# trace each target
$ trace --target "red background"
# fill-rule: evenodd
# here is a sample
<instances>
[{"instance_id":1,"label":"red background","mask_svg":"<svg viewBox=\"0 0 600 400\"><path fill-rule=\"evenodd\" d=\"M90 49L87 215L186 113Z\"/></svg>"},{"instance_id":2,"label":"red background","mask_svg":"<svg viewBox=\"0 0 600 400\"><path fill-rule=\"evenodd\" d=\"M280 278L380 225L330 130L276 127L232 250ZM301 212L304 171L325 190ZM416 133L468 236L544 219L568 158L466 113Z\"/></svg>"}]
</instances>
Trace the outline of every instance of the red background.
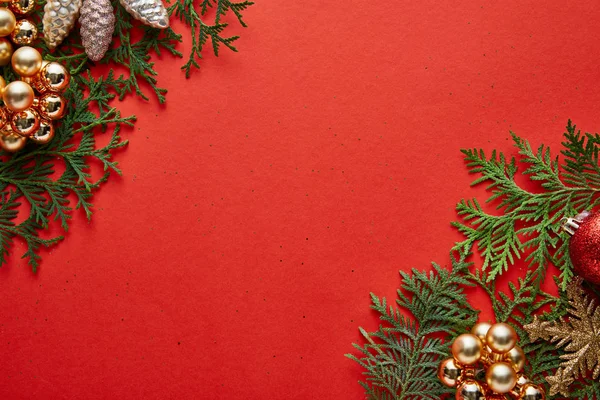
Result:
<instances>
[{"instance_id":1,"label":"red background","mask_svg":"<svg viewBox=\"0 0 600 400\"><path fill-rule=\"evenodd\" d=\"M357 382L362 369L343 356L358 339L358 325L373 329L378 323L369 308L368 292L393 298L399 284L398 269L427 268L432 259L446 265L450 246L460 237L448 224L455 218L454 204L462 198L483 195L481 189L472 189L459 149L467 146L511 151L508 132L512 129L536 146L543 142L557 150L568 117L584 130L595 131L600 100L598 36L599 4L595 1L410 1L294 2L261 0L245 14L249 29L233 28L228 32L241 34L239 54L227 53L202 60L202 70L187 81L179 68L183 61L165 57L157 61L161 84L170 90L166 107L131 98L119 106L140 118L135 129L125 133L131 145L116 156L125 176L113 179L95 195L96 214L90 224L77 212L65 241L44 255L42 267L35 276L18 256L24 248L16 242L10 262L0 269L0 398L5 399L295 399L364 398Z\"/></svg>"}]
</instances>

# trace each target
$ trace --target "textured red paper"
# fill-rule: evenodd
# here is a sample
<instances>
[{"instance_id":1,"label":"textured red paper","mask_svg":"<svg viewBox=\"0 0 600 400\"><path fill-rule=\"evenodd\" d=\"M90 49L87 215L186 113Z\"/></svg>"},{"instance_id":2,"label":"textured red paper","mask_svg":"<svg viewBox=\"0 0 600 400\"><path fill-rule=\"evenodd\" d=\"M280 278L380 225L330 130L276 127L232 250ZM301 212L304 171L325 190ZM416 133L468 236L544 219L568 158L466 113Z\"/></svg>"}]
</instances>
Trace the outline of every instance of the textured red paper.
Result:
<instances>
[{"instance_id":1,"label":"textured red paper","mask_svg":"<svg viewBox=\"0 0 600 400\"><path fill-rule=\"evenodd\" d=\"M431 259L447 265L449 247L460 237L449 225L458 199L483 195L482 189L469 189L470 180L458 149L465 147L511 150L508 133L511 129L538 145L543 142L557 150L568 117L585 130L597 131L600 100L598 36L599 3L595 1L396 1L388 2L260 1L245 14L249 29L233 28L229 32L241 34L239 55L224 51L219 59L208 55L190 81L179 70L182 61L167 57L157 61L161 84L170 90L166 107L128 98L123 111L140 117L135 129L124 134L132 144L117 156L125 176L113 179L93 197L97 212L90 224L77 212L66 240L46 254L37 276L18 257L24 246L16 242L10 262L0 269L0 399L363 399L359 366L343 356L359 338L358 325L373 329L378 323L369 308L369 291L392 299L399 284L398 269L428 268Z\"/></svg>"}]
</instances>

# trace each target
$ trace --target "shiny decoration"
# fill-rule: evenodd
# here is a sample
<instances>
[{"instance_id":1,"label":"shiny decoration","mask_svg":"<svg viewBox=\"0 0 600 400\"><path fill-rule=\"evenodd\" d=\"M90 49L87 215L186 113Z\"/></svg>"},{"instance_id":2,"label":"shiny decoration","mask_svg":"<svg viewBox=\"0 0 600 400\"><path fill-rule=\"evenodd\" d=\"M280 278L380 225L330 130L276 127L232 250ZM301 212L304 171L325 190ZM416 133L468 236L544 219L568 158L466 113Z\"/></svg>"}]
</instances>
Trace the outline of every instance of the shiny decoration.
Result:
<instances>
[{"instance_id":1,"label":"shiny decoration","mask_svg":"<svg viewBox=\"0 0 600 400\"><path fill-rule=\"evenodd\" d=\"M23 148L26 144L27 139L26 138L9 131L5 132L7 133L0 135L0 146L6 151L11 152L15 152Z\"/></svg>"},{"instance_id":2,"label":"shiny decoration","mask_svg":"<svg viewBox=\"0 0 600 400\"><path fill-rule=\"evenodd\" d=\"M56 62L50 62L42 66L39 78L39 82L41 85L41 91L48 90L55 92L62 92L68 87L70 80L70 76L67 70L63 65Z\"/></svg>"},{"instance_id":3,"label":"shiny decoration","mask_svg":"<svg viewBox=\"0 0 600 400\"><path fill-rule=\"evenodd\" d=\"M57 94L53 93L48 93L43 95L39 101L39 108L40 112L44 118L52 120L56 120L61 118L64 114L66 107L66 103L65 99L61 96Z\"/></svg>"},{"instance_id":4,"label":"shiny decoration","mask_svg":"<svg viewBox=\"0 0 600 400\"><path fill-rule=\"evenodd\" d=\"M145 24L158 29L165 29L169 27L169 17L166 9L161 0L119 0L122 6L135 18Z\"/></svg>"},{"instance_id":5,"label":"shiny decoration","mask_svg":"<svg viewBox=\"0 0 600 400\"><path fill-rule=\"evenodd\" d=\"M19 112L29 108L33 104L34 98L34 92L30 85L22 81L13 81L6 86L2 94L3 101L8 109L14 112Z\"/></svg>"},{"instance_id":6,"label":"shiny decoration","mask_svg":"<svg viewBox=\"0 0 600 400\"><path fill-rule=\"evenodd\" d=\"M567 219L563 225L563 230L571 235L569 246L569 253L575 274L592 283L600 286L600 213L592 213L585 211L575 217Z\"/></svg>"},{"instance_id":7,"label":"shiny decoration","mask_svg":"<svg viewBox=\"0 0 600 400\"><path fill-rule=\"evenodd\" d=\"M13 12L6 8L0 7L0 37L5 37L11 34L15 27L16 23L16 18Z\"/></svg>"},{"instance_id":8,"label":"shiny decoration","mask_svg":"<svg viewBox=\"0 0 600 400\"><path fill-rule=\"evenodd\" d=\"M485 342L487 333L492 325L491 323L487 322L480 322L473 326L471 333L478 337L482 342Z\"/></svg>"},{"instance_id":9,"label":"shiny decoration","mask_svg":"<svg viewBox=\"0 0 600 400\"><path fill-rule=\"evenodd\" d=\"M35 110L30 108L18 113L16 113L12 116L11 125L12 130L16 133L22 136L28 137L34 134L38 130L40 123L40 118L38 112Z\"/></svg>"},{"instance_id":10,"label":"shiny decoration","mask_svg":"<svg viewBox=\"0 0 600 400\"><path fill-rule=\"evenodd\" d=\"M35 0L12 0L10 3L9 8L15 13L23 15L28 14L32 12L35 6Z\"/></svg>"},{"instance_id":11,"label":"shiny decoration","mask_svg":"<svg viewBox=\"0 0 600 400\"><path fill-rule=\"evenodd\" d=\"M458 388L455 396L456 400L481 400L486 399L485 395L484 390L480 384L474 380L467 380L458 387Z\"/></svg>"},{"instance_id":12,"label":"shiny decoration","mask_svg":"<svg viewBox=\"0 0 600 400\"><path fill-rule=\"evenodd\" d=\"M0 66L11 65L19 79L7 84L0 76L0 91L4 105L0 107L0 145L5 151L14 152L23 148L28 138L39 144L49 143L55 133L53 122L63 117L66 109L66 101L62 94L68 87L70 79L67 69L59 63L44 61L39 51L30 46L37 38L37 27L29 20L24 18L17 21L13 13L5 7L0 6L0 41ZM19 15L29 13L35 4L35 0L19 0L1 1ZM51 8L65 10L71 7L72 0L50 0ZM53 22L55 28L64 15ZM20 47L14 50L12 42Z\"/></svg>"},{"instance_id":13,"label":"shiny decoration","mask_svg":"<svg viewBox=\"0 0 600 400\"><path fill-rule=\"evenodd\" d=\"M30 20L26 19L20 19L17 23L13 31L10 36L13 42L18 45L30 45L37 39L38 33L37 27Z\"/></svg>"},{"instance_id":14,"label":"shiny decoration","mask_svg":"<svg viewBox=\"0 0 600 400\"><path fill-rule=\"evenodd\" d=\"M532 384L528 383L521 388L520 393L520 400L545 400L546 396L544 391L537 385Z\"/></svg>"},{"instance_id":15,"label":"shiny decoration","mask_svg":"<svg viewBox=\"0 0 600 400\"><path fill-rule=\"evenodd\" d=\"M79 14L82 3L82 0L48 0L44 8L43 23L44 40L51 50L57 47L68 35L74 26Z\"/></svg>"},{"instance_id":16,"label":"shiny decoration","mask_svg":"<svg viewBox=\"0 0 600 400\"><path fill-rule=\"evenodd\" d=\"M23 77L31 77L37 74L40 70L42 66L42 56L37 50L29 46L24 46L19 48L13 53L11 62L14 71L19 75Z\"/></svg>"},{"instance_id":17,"label":"shiny decoration","mask_svg":"<svg viewBox=\"0 0 600 400\"><path fill-rule=\"evenodd\" d=\"M451 387L456 387L458 379L461 375L462 370L457 364L453 358L448 358L440 363L438 372L438 376L441 382L446 386Z\"/></svg>"},{"instance_id":18,"label":"shiny decoration","mask_svg":"<svg viewBox=\"0 0 600 400\"><path fill-rule=\"evenodd\" d=\"M511 350L515 345L518 339L518 337L514 329L509 325L505 323L497 323L490 328L486 336L486 342L493 352L503 354Z\"/></svg>"},{"instance_id":19,"label":"shiny decoration","mask_svg":"<svg viewBox=\"0 0 600 400\"><path fill-rule=\"evenodd\" d=\"M505 362L497 362L488 367L486 374L486 381L490 389L495 392L502 394L510 392L515 386L517 381L517 377L516 373L510 364Z\"/></svg>"},{"instance_id":20,"label":"shiny decoration","mask_svg":"<svg viewBox=\"0 0 600 400\"><path fill-rule=\"evenodd\" d=\"M112 36L114 31L115 23L114 9L110 0L84 0L79 20L80 24L80 36L86 53L91 60L98 61L102 59L112 42Z\"/></svg>"},{"instance_id":21,"label":"shiny decoration","mask_svg":"<svg viewBox=\"0 0 600 400\"><path fill-rule=\"evenodd\" d=\"M451 347L453 358L443 360L439 365L438 377L445 386L452 387L457 387L456 399L506 400L508 396L514 399L523 400L525 394L528 400L534 400L545 399L545 394L542 388L531 383L527 377L522 373L526 360L523 350L516 345L517 335L513 328L508 324L502 323L491 324L486 322L480 322L473 326L470 334L462 334L456 338ZM476 378L483 367L485 374L485 382L480 382Z\"/></svg>"},{"instance_id":22,"label":"shiny decoration","mask_svg":"<svg viewBox=\"0 0 600 400\"><path fill-rule=\"evenodd\" d=\"M13 47L10 41L6 38L0 38L0 66L4 66L8 65L11 61L12 56L13 52Z\"/></svg>"},{"instance_id":23,"label":"shiny decoration","mask_svg":"<svg viewBox=\"0 0 600 400\"><path fill-rule=\"evenodd\" d=\"M462 334L456 338L452 346L452 353L455 359L462 365L471 365L476 363L480 360L482 353L483 345L480 339L476 336L472 334Z\"/></svg>"},{"instance_id":24,"label":"shiny decoration","mask_svg":"<svg viewBox=\"0 0 600 400\"><path fill-rule=\"evenodd\" d=\"M518 346L514 346L510 351L505 354L505 359L512 367L516 373L524 369L525 363L525 355L522 349Z\"/></svg>"},{"instance_id":25,"label":"shiny decoration","mask_svg":"<svg viewBox=\"0 0 600 400\"><path fill-rule=\"evenodd\" d=\"M592 380L597 380L600 375L600 318L600 308L590 296L586 295L582 287L583 278L577 276L569 284L566 290L569 301L568 320L563 318L552 322L541 321L535 316L532 323L524 326L532 342L541 339L554 343L559 347L564 347L567 353L561 356L563 361L554 376L545 377L550 385L550 397L559 393L565 396L569 396L568 387L579 377L589 371Z\"/></svg>"},{"instance_id":26,"label":"shiny decoration","mask_svg":"<svg viewBox=\"0 0 600 400\"><path fill-rule=\"evenodd\" d=\"M49 142L54 136L54 128L52 122L42 119L40 125L38 129L30 138L30 139L39 144L45 144Z\"/></svg>"}]
</instances>

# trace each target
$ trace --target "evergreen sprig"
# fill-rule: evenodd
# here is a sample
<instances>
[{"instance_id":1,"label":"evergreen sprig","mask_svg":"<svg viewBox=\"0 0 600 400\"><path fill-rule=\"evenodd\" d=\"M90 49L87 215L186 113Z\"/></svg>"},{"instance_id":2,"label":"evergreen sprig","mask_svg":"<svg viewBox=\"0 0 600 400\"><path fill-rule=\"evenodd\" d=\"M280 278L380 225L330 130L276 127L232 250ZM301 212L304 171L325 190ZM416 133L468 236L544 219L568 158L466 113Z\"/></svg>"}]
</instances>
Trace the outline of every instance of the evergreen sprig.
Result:
<instances>
[{"instance_id":1,"label":"evergreen sprig","mask_svg":"<svg viewBox=\"0 0 600 400\"><path fill-rule=\"evenodd\" d=\"M167 90L159 85L153 57L161 56L163 52L179 57L184 55L175 48L183 37L171 29L159 30L142 26L127 13L117 0L112 0L116 15L114 38L115 45L110 48L101 62L126 72L118 74L111 68L104 77L95 78L88 72L94 66L83 50L77 29L74 29L62 45L51 54L42 40L35 43L46 60L60 62L66 65L72 76L71 88L64 94L69 103L66 114L57 126L55 138L46 146L29 145L14 156L0 150L0 265L6 262L14 238L22 239L27 247L24 256L35 272L40 262L39 248L57 244L64 236L46 237L44 232L55 219L65 232L74 209L81 209L89 220L93 214L92 195L113 173L122 173L111 157L115 151L128 143L120 138L120 128L134 124L135 116L122 116L114 104L115 99L122 100L131 93L148 101L151 92L161 104L166 101ZM189 77L191 66L198 67L196 59L200 58L205 44L211 39L214 54L218 55L220 43L236 52L233 42L239 37L223 35L227 25L222 20L231 12L244 28L242 14L253 2L234 2L223 0L202 0L196 5L192 0L177 0L167 9L190 27L193 45L189 60L183 68ZM37 7L31 18L41 27L44 0L37 0ZM90 173L90 165L99 162L105 171L98 178ZM98 134L111 136L107 144L99 146L95 143ZM10 82L16 77L10 68L4 68L2 75ZM210 8L214 8L213 22L205 23ZM72 204L71 195L75 196L76 203Z\"/></svg>"},{"instance_id":2,"label":"evergreen sprig","mask_svg":"<svg viewBox=\"0 0 600 400\"><path fill-rule=\"evenodd\" d=\"M481 175L471 185L487 183L492 195L486 201L496 203L500 214L494 215L487 213L476 199L460 201L456 210L463 220L452 224L465 235L465 240L456 244L453 250L470 251L476 244L483 258L482 270L490 269L487 279L491 282L527 253L526 260L537 279L543 279L548 263L552 263L561 270L561 285L563 289L573 276L572 267L568 254L567 235L561 231L561 220L598 205L600 190L600 179L598 163L598 152L600 148L600 137L596 134L583 134L569 121L566 129L562 163L556 156L552 156L549 147L542 145L534 151L528 142L511 133L521 159L509 158L495 151L488 158L482 149L468 149L462 150L471 173ZM536 192L524 189L515 181L521 164L526 167L522 174L540 185L541 190Z\"/></svg>"},{"instance_id":3,"label":"evergreen sprig","mask_svg":"<svg viewBox=\"0 0 600 400\"><path fill-rule=\"evenodd\" d=\"M468 303L462 288L474 285L468 274L469 264L464 257L452 258L452 270L446 270L435 264L429 274L413 269L411 273L400 272L402 277L402 286L398 293L397 307L389 306L385 298L382 299L371 293L372 307L379 315L383 323L376 332L368 332L362 328L358 328L367 343L362 346L354 343L354 347L363 354L360 358L350 354L346 356L359 363L365 370L366 380L361 383L369 399L437 399L450 391L441 384L437 377L437 365L441 359L448 356L449 350L442 338L451 339L463 332L477 320L478 313ZM413 319L405 316L405 312L411 313Z\"/></svg>"}]
</instances>

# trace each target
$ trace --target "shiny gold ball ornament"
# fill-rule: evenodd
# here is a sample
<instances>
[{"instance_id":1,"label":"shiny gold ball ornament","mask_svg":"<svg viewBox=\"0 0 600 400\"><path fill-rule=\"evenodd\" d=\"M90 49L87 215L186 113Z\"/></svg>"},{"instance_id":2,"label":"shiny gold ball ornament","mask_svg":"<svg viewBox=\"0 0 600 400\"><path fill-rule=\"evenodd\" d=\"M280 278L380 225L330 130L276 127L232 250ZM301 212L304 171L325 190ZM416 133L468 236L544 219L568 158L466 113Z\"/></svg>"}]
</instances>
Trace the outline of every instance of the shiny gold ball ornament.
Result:
<instances>
[{"instance_id":1,"label":"shiny gold ball ornament","mask_svg":"<svg viewBox=\"0 0 600 400\"><path fill-rule=\"evenodd\" d=\"M8 8L0 7L0 37L4 37L10 35L14 29L17 22L14 13L10 10Z\"/></svg>"},{"instance_id":2,"label":"shiny gold ball ornament","mask_svg":"<svg viewBox=\"0 0 600 400\"><path fill-rule=\"evenodd\" d=\"M54 128L52 122L47 120L42 119L39 126L38 130L29 138L39 144L45 144L49 142L54 136Z\"/></svg>"},{"instance_id":3,"label":"shiny gold ball ornament","mask_svg":"<svg viewBox=\"0 0 600 400\"><path fill-rule=\"evenodd\" d=\"M4 66L8 65L11 61L12 56L13 52L13 47L10 41L6 38L0 38L0 66Z\"/></svg>"},{"instance_id":4,"label":"shiny gold ball ornament","mask_svg":"<svg viewBox=\"0 0 600 400\"><path fill-rule=\"evenodd\" d=\"M476 363L480 360L482 353L483 345L480 339L476 336L472 334L462 334L455 339L451 349L454 357L461 365L471 365Z\"/></svg>"},{"instance_id":5,"label":"shiny gold ball ornament","mask_svg":"<svg viewBox=\"0 0 600 400\"><path fill-rule=\"evenodd\" d=\"M35 0L12 0L9 6L11 10L15 13L23 15L27 14L33 11L33 10L35 6Z\"/></svg>"},{"instance_id":6,"label":"shiny gold ball ornament","mask_svg":"<svg viewBox=\"0 0 600 400\"><path fill-rule=\"evenodd\" d=\"M505 353L505 359L513 368L517 372L523 370L525 363L525 355L522 349L516 344L509 352Z\"/></svg>"},{"instance_id":7,"label":"shiny gold ball ornament","mask_svg":"<svg viewBox=\"0 0 600 400\"><path fill-rule=\"evenodd\" d=\"M61 92L67 89L70 81L70 76L68 71L63 65L56 62L50 62L42 67L40 74L40 80L43 87L48 90L55 92Z\"/></svg>"},{"instance_id":8,"label":"shiny gold ball ornament","mask_svg":"<svg viewBox=\"0 0 600 400\"><path fill-rule=\"evenodd\" d=\"M438 371L438 376L441 382L446 386L451 387L455 387L459 378L461 374L462 369L457 365L456 361L452 358L448 358L441 362Z\"/></svg>"},{"instance_id":9,"label":"shiny gold ball ornament","mask_svg":"<svg viewBox=\"0 0 600 400\"><path fill-rule=\"evenodd\" d=\"M43 117L52 120L56 120L62 118L64 114L66 107L66 103L65 99L61 96L55 93L47 93L40 98L39 103L39 109Z\"/></svg>"},{"instance_id":10,"label":"shiny gold ball ornament","mask_svg":"<svg viewBox=\"0 0 600 400\"><path fill-rule=\"evenodd\" d=\"M477 381L469 379L462 383L458 388L455 396L456 400L485 400L485 394L484 390L480 384Z\"/></svg>"},{"instance_id":11,"label":"shiny gold ball ornament","mask_svg":"<svg viewBox=\"0 0 600 400\"><path fill-rule=\"evenodd\" d=\"M37 50L29 46L24 46L19 48L13 53L11 63L12 61L12 66L15 72L22 77L31 77L36 75L40 70L42 66L42 56Z\"/></svg>"},{"instance_id":12,"label":"shiny gold ball ornament","mask_svg":"<svg viewBox=\"0 0 600 400\"><path fill-rule=\"evenodd\" d=\"M495 392L501 394L510 392L515 387L517 380L517 375L511 365L505 362L497 362L488 367L486 374L486 381L490 389Z\"/></svg>"},{"instance_id":13,"label":"shiny gold ball ornament","mask_svg":"<svg viewBox=\"0 0 600 400\"><path fill-rule=\"evenodd\" d=\"M12 132L3 133L0 137L0 146L6 151L11 152L15 152L23 148L26 144L27 138L23 137Z\"/></svg>"},{"instance_id":14,"label":"shiny gold ball ornament","mask_svg":"<svg viewBox=\"0 0 600 400\"><path fill-rule=\"evenodd\" d=\"M545 397L545 392L540 386L528 383L521 388L519 395L519 400L545 400L546 396Z\"/></svg>"},{"instance_id":15,"label":"shiny gold ball ornament","mask_svg":"<svg viewBox=\"0 0 600 400\"><path fill-rule=\"evenodd\" d=\"M14 112L19 112L29 108L33 104L34 98L34 92L30 85L22 81L13 81L6 86L2 94L3 101L8 109Z\"/></svg>"},{"instance_id":16,"label":"shiny gold ball ornament","mask_svg":"<svg viewBox=\"0 0 600 400\"><path fill-rule=\"evenodd\" d=\"M22 136L28 137L34 134L38 129L40 125L40 119L39 115L37 111L31 108L30 108L20 112L16 113L12 116L11 123L11 127L14 132Z\"/></svg>"},{"instance_id":17,"label":"shiny gold ball ornament","mask_svg":"<svg viewBox=\"0 0 600 400\"><path fill-rule=\"evenodd\" d=\"M37 39L38 33L37 27L30 20L26 19L20 19L17 23L13 31L10 36L13 42L18 45L28 45L33 43Z\"/></svg>"},{"instance_id":18,"label":"shiny gold ball ornament","mask_svg":"<svg viewBox=\"0 0 600 400\"><path fill-rule=\"evenodd\" d=\"M478 337L484 344L485 342L487 333L492 325L491 323L487 322L480 322L473 326L471 333Z\"/></svg>"},{"instance_id":19,"label":"shiny gold ball ornament","mask_svg":"<svg viewBox=\"0 0 600 400\"><path fill-rule=\"evenodd\" d=\"M491 326L486 336L486 342L493 352L501 354L509 352L517 343L518 337L514 329L509 325L505 323L497 323Z\"/></svg>"}]
</instances>

